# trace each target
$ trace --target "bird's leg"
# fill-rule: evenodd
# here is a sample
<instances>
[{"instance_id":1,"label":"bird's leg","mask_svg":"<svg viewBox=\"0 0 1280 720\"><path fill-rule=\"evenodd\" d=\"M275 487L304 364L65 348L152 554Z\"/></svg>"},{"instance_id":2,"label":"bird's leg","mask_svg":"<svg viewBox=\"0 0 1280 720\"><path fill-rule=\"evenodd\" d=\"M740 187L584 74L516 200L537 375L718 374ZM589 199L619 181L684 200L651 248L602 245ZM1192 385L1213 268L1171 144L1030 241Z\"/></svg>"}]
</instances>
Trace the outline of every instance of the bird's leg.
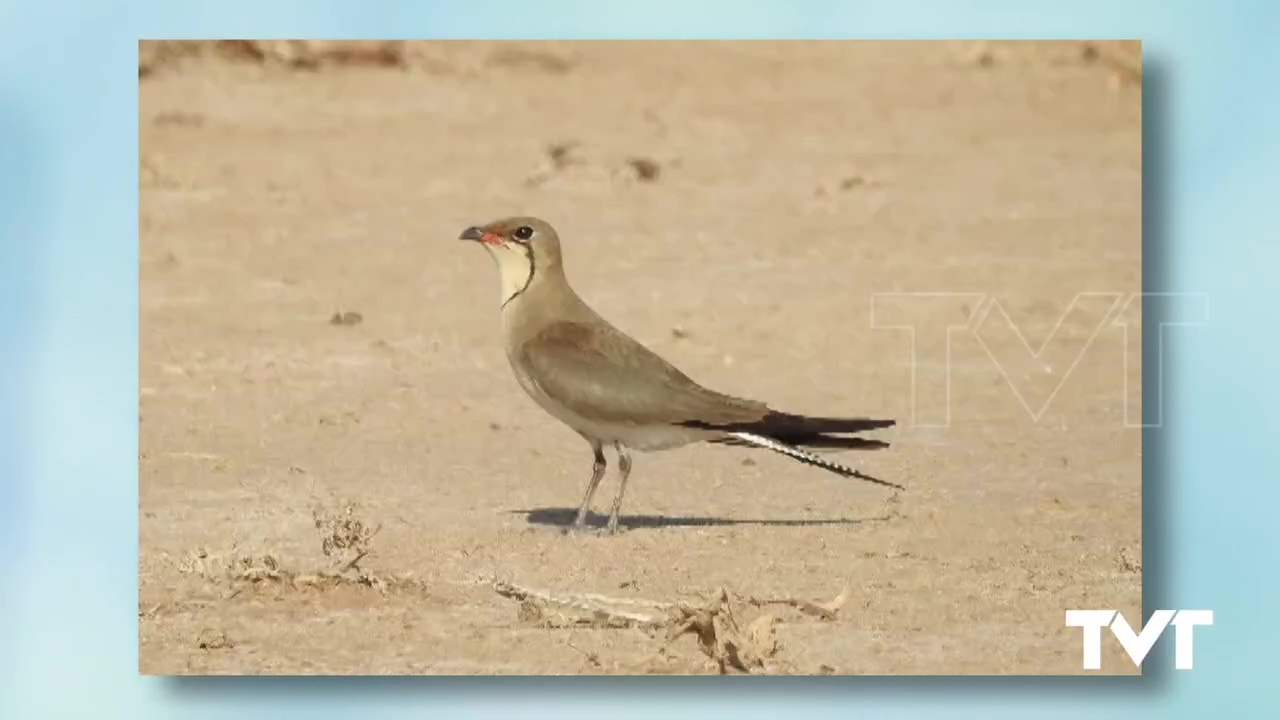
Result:
<instances>
[{"instance_id":1,"label":"bird's leg","mask_svg":"<svg viewBox=\"0 0 1280 720\"><path fill-rule=\"evenodd\" d=\"M608 521L607 534L617 534L619 515L627 482L632 466L631 458L624 446L620 444L615 444L615 448L618 454L619 464L619 484Z\"/></svg>"},{"instance_id":2,"label":"bird's leg","mask_svg":"<svg viewBox=\"0 0 1280 720\"><path fill-rule=\"evenodd\" d=\"M593 472L573 525L573 529L581 529L585 527L586 521L592 498L605 473L607 465L602 446L599 442L592 440L591 444L594 455Z\"/></svg>"}]
</instances>

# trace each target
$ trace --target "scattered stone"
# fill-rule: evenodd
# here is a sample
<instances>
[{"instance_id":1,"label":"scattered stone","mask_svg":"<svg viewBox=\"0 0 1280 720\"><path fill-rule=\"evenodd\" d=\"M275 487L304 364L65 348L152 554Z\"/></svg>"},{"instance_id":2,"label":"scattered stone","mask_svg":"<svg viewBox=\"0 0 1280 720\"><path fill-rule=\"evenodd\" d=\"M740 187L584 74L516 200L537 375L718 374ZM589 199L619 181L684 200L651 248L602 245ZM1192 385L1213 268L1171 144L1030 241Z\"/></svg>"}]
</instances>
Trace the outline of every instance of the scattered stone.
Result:
<instances>
[{"instance_id":1,"label":"scattered stone","mask_svg":"<svg viewBox=\"0 0 1280 720\"><path fill-rule=\"evenodd\" d=\"M636 178L642 182L652 182L657 180L661 173L661 167L659 163L650 159L641 157L633 157L626 160L628 166L632 169L635 174Z\"/></svg>"},{"instance_id":2,"label":"scattered stone","mask_svg":"<svg viewBox=\"0 0 1280 720\"><path fill-rule=\"evenodd\" d=\"M353 326L362 322L363 318L361 314L357 312L335 312L328 323L335 326Z\"/></svg>"}]
</instances>

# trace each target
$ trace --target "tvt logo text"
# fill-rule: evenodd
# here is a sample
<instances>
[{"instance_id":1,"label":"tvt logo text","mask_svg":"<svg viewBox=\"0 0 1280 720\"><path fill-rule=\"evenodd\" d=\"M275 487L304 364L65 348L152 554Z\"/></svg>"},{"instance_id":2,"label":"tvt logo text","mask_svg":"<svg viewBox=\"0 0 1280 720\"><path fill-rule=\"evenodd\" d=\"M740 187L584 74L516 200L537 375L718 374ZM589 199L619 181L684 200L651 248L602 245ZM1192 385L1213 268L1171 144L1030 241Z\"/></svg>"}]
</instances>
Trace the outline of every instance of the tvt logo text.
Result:
<instances>
[{"instance_id":1,"label":"tvt logo text","mask_svg":"<svg viewBox=\"0 0 1280 720\"><path fill-rule=\"evenodd\" d=\"M1180 670L1188 670L1193 668L1193 630L1196 625L1213 625L1213 610L1156 610L1146 625L1136 634L1121 613L1113 610L1066 610L1066 626L1083 628L1083 668L1087 670L1098 670L1101 666L1101 630L1108 625L1135 665L1139 667L1168 625L1172 623L1175 627L1175 667Z\"/></svg>"}]
</instances>

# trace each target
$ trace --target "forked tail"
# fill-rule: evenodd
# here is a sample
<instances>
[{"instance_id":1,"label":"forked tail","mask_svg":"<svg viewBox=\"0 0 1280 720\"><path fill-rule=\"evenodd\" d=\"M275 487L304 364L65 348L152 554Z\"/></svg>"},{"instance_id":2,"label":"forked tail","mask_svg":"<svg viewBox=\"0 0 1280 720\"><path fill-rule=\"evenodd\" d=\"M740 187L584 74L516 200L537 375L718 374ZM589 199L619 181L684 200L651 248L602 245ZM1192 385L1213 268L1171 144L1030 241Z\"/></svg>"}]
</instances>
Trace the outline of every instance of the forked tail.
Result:
<instances>
[{"instance_id":1,"label":"forked tail","mask_svg":"<svg viewBox=\"0 0 1280 720\"><path fill-rule=\"evenodd\" d=\"M730 443L735 440L741 443L768 449L804 463L825 469L845 477L856 478L877 484L902 490L903 486L867 475L855 469L827 459L797 447L786 444L774 439L752 433L742 432L732 432Z\"/></svg>"},{"instance_id":2,"label":"forked tail","mask_svg":"<svg viewBox=\"0 0 1280 720\"><path fill-rule=\"evenodd\" d=\"M896 421L864 418L834 418L814 417L771 411L761 419L751 422L720 424L691 421L682 424L691 427L725 432L726 436L713 442L734 445L747 445L769 449L797 460L848 477L856 478L898 489L905 489L899 485L869 476L857 470L816 455L806 449L859 449L870 450L888 447L889 443L879 440L857 437L852 434L895 426Z\"/></svg>"},{"instance_id":3,"label":"forked tail","mask_svg":"<svg viewBox=\"0 0 1280 720\"><path fill-rule=\"evenodd\" d=\"M876 449L888 447L888 443L878 440L843 436L895 426L896 421L864 418L836 418L814 417L771 411L759 420L736 423L708 423L700 421L686 421L685 426L731 433L749 433L772 439L790 445L800 447L842 449Z\"/></svg>"}]
</instances>

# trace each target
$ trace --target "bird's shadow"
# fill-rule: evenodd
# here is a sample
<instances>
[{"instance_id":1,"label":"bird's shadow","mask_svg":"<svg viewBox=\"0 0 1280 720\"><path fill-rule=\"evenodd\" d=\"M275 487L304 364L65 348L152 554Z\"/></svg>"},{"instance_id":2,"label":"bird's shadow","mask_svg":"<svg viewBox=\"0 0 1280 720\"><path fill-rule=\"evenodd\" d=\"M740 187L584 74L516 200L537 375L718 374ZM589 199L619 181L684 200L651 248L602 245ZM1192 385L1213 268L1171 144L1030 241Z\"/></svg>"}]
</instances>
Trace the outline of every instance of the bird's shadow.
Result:
<instances>
[{"instance_id":1,"label":"bird's shadow","mask_svg":"<svg viewBox=\"0 0 1280 720\"><path fill-rule=\"evenodd\" d=\"M618 523L626 529L641 529L685 527L769 526L778 527L849 526L871 523L885 522L891 519L889 515L865 518L772 519L744 519L694 516L636 515L621 515ZM577 508L556 507L552 508L537 508L522 510L510 510L510 514L523 514L529 524L566 529L573 523L577 513ZM587 522L590 527L603 527L607 520L607 516L589 512Z\"/></svg>"}]
</instances>

